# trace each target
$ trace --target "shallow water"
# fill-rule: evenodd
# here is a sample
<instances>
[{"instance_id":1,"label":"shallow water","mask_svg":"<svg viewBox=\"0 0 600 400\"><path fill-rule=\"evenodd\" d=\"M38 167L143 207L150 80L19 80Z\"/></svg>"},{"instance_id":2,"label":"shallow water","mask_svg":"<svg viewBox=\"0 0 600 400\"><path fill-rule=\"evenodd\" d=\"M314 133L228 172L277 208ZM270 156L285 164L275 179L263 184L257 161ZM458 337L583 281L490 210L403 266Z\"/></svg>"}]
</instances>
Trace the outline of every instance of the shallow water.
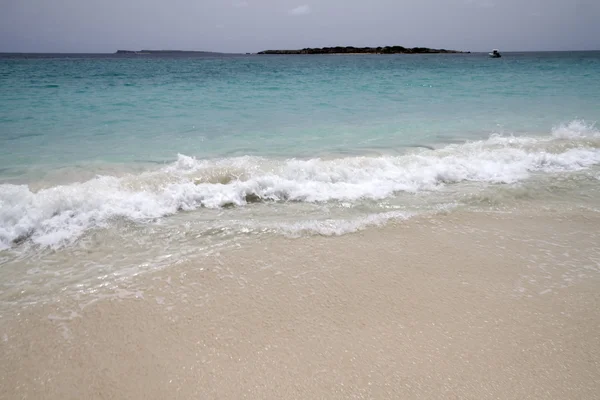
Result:
<instances>
[{"instance_id":1,"label":"shallow water","mask_svg":"<svg viewBox=\"0 0 600 400\"><path fill-rule=\"evenodd\" d=\"M38 301L60 291L87 292L107 287L122 278L171 265L267 236L340 235L424 214L448 213L457 210L520 212L524 210L600 211L600 132L594 123L600 115L600 53L513 53L495 61L482 55L318 56L244 56L179 58L151 57L0 58L0 271L1 281L0 298L8 304Z\"/></svg>"}]
</instances>

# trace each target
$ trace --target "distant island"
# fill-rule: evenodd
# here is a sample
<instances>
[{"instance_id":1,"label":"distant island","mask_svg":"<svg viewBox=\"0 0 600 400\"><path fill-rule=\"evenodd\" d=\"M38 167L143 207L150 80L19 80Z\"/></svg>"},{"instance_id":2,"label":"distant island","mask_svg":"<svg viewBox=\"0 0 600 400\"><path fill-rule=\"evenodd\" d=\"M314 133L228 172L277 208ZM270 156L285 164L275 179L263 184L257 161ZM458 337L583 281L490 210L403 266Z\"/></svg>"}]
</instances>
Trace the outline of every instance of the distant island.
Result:
<instances>
[{"instance_id":1,"label":"distant island","mask_svg":"<svg viewBox=\"0 0 600 400\"><path fill-rule=\"evenodd\" d=\"M265 55L277 55L300 54L433 54L450 53L454 54L459 53L471 53L454 50L436 49L421 47L408 48L401 46L369 47L338 46L336 47L310 48L306 48L298 50L267 50L259 52L258 54Z\"/></svg>"},{"instance_id":2,"label":"distant island","mask_svg":"<svg viewBox=\"0 0 600 400\"><path fill-rule=\"evenodd\" d=\"M306 48L294 50L265 50L254 54L261 55L268 55L323 54L444 54L471 53L462 51L421 47L408 48L401 46L369 47L338 46L334 47L312 48ZM113 54L120 55L194 55L226 55L226 53L203 51L173 50L118 50Z\"/></svg>"},{"instance_id":3,"label":"distant island","mask_svg":"<svg viewBox=\"0 0 600 400\"><path fill-rule=\"evenodd\" d=\"M202 54L206 55L213 54L220 54L220 53L204 51L198 51L176 50L141 50L137 51L133 50L117 50L114 54L126 55L133 54L138 55L142 55L146 54L150 55L166 55L173 54L177 55L196 54Z\"/></svg>"}]
</instances>

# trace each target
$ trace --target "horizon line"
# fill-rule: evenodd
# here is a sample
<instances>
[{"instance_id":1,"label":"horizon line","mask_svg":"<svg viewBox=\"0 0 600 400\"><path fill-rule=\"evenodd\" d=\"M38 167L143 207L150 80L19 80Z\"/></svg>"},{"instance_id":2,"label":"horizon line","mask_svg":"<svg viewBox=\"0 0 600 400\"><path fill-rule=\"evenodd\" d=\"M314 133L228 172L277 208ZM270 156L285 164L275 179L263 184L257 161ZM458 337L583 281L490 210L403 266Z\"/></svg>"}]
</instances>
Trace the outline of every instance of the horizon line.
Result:
<instances>
[{"instance_id":1,"label":"horizon line","mask_svg":"<svg viewBox=\"0 0 600 400\"><path fill-rule=\"evenodd\" d=\"M159 50L153 49L131 50L126 50L122 49L111 52L92 52L78 51L70 52L58 51L60 52L34 51L30 52L26 51L0 51L0 55L5 55L9 54L13 55L17 54L30 55L73 55L77 54L86 55L119 55L117 51L136 53L144 51L167 52L174 52L203 53L229 55L254 55L262 51L277 50L301 50L311 48L311 47L303 47L305 48L293 49L273 49L248 52L228 52L205 50L192 50L170 49L163 49ZM599 49L579 49L557 50L502 50L503 53L531 53L554 52L596 52L600 51L600 47ZM470 50L458 50L464 53L461 54L487 53L489 50L472 51ZM311 49L338 47L357 47L355 46L325 46L321 47L313 47ZM364 46L356 48L364 48ZM365 46L369 47L373 46ZM376 46L380 47L384 46Z\"/></svg>"}]
</instances>

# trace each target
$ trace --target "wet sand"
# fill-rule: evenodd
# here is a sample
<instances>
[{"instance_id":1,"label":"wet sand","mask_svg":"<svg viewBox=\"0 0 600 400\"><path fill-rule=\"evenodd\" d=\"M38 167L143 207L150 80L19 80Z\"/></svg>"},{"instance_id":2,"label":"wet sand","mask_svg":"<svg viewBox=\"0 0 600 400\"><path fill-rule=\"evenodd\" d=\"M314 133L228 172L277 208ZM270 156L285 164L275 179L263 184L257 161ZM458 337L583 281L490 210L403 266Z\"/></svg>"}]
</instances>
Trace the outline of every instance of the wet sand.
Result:
<instances>
[{"instance_id":1,"label":"wet sand","mask_svg":"<svg viewBox=\"0 0 600 400\"><path fill-rule=\"evenodd\" d=\"M0 318L0 399L314 399L382 398L541 399L592 399L600 392L600 213L547 211L532 215L459 213L407 221L340 237L291 239L272 238L193 263L186 263L137 278L102 301L58 296L53 304L33 307Z\"/></svg>"}]
</instances>

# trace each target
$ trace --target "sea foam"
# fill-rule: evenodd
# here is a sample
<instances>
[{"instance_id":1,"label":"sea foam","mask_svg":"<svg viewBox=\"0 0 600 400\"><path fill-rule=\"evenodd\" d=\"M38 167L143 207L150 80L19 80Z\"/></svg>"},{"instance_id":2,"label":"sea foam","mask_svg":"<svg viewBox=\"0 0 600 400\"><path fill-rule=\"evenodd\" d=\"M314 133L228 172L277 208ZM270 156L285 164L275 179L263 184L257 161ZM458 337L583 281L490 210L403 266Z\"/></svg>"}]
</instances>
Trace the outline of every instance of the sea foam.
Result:
<instances>
[{"instance_id":1,"label":"sea foam","mask_svg":"<svg viewBox=\"0 0 600 400\"><path fill-rule=\"evenodd\" d=\"M28 241L37 245L55 247L71 243L90 229L105 227L117 218L143 223L180 212L205 208L238 207L257 202L297 202L320 203L386 199L399 192L421 192L434 193L444 186L465 181L492 184L508 184L524 180L533 174L575 171L600 163L600 139L597 129L578 121L555 128L551 137L513 137L493 136L487 140L449 146L436 150L425 150L401 156L351 157L333 159L277 160L249 156L217 160L199 160L180 154L177 161L158 170L118 177L102 176L83 182L32 191L27 185L0 184L0 250ZM348 227L331 226L330 233L346 231ZM298 224L292 230L303 231ZM368 225L376 221L362 221Z\"/></svg>"},{"instance_id":2,"label":"sea foam","mask_svg":"<svg viewBox=\"0 0 600 400\"><path fill-rule=\"evenodd\" d=\"M600 132L596 129L595 124L589 124L582 120L574 120L566 124L561 124L553 128L552 133L553 137L561 139L574 139L588 137L593 137L597 138L600 137Z\"/></svg>"}]
</instances>

